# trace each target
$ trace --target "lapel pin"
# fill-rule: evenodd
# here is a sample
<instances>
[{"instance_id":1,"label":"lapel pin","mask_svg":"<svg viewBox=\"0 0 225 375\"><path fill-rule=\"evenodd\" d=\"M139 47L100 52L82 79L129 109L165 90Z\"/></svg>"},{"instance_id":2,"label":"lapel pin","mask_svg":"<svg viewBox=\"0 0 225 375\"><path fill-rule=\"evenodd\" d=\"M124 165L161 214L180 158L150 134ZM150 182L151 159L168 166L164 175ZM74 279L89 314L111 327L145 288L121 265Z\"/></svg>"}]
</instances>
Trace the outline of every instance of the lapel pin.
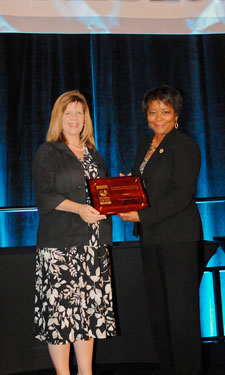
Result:
<instances>
[{"instance_id":1,"label":"lapel pin","mask_svg":"<svg viewBox=\"0 0 225 375\"><path fill-rule=\"evenodd\" d=\"M162 147L159 151L160 154L164 153L164 149Z\"/></svg>"}]
</instances>

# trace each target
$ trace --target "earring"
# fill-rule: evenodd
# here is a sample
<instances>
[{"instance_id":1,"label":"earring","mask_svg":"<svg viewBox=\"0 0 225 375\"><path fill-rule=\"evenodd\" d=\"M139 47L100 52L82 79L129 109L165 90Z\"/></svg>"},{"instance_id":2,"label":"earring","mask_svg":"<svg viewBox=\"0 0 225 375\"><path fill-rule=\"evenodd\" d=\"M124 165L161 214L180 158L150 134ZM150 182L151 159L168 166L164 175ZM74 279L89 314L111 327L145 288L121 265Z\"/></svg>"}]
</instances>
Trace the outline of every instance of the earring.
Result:
<instances>
[{"instance_id":1,"label":"earring","mask_svg":"<svg viewBox=\"0 0 225 375\"><path fill-rule=\"evenodd\" d=\"M177 120L175 124L175 129L178 129L179 126Z\"/></svg>"}]
</instances>

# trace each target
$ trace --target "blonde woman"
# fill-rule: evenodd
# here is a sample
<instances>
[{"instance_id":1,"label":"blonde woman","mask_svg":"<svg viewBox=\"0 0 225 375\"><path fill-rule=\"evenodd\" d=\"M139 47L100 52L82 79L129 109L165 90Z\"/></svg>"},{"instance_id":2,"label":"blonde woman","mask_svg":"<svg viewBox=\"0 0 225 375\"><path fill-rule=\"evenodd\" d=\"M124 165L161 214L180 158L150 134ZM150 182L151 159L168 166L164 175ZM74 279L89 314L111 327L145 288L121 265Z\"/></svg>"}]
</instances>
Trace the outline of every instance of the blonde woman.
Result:
<instances>
[{"instance_id":1,"label":"blonde woman","mask_svg":"<svg viewBox=\"0 0 225 375\"><path fill-rule=\"evenodd\" d=\"M104 338L115 335L115 325L112 302L112 296L108 247L111 243L111 220L92 208L86 180L90 178L106 177L105 163L100 154L96 151L93 133L93 129L88 106L85 97L77 91L70 91L63 94L57 99L53 108L49 129L47 135L47 142L41 145L33 161L33 178L36 201L39 213L39 224L37 238L35 316L35 338L48 343L49 352L57 375L70 375L69 356L71 344L73 344L76 356L79 375L91 375L94 338Z\"/></svg>"}]
</instances>

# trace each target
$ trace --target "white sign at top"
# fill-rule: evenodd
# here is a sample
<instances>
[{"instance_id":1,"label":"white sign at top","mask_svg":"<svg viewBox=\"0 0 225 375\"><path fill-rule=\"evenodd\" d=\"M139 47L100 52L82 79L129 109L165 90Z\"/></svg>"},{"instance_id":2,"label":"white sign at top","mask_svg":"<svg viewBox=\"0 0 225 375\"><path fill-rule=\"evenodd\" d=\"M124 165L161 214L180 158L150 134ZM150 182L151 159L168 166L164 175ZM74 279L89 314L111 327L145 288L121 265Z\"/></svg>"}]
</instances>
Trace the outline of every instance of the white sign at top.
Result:
<instances>
[{"instance_id":1,"label":"white sign at top","mask_svg":"<svg viewBox=\"0 0 225 375\"><path fill-rule=\"evenodd\" d=\"M103 33L156 34L189 34L212 33L225 33L225 0L18 0L0 0L0 32L45 33L71 33L75 34L86 33Z\"/></svg>"}]
</instances>

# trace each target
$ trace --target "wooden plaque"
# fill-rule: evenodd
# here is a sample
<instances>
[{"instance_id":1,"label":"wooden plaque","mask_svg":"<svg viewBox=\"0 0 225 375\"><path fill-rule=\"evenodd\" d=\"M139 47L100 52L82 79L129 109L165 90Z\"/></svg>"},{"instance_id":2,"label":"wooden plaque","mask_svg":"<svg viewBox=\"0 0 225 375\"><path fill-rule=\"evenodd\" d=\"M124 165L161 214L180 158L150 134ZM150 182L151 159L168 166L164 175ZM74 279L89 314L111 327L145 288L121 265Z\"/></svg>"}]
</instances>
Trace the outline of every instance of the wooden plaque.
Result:
<instances>
[{"instance_id":1,"label":"wooden plaque","mask_svg":"<svg viewBox=\"0 0 225 375\"><path fill-rule=\"evenodd\" d=\"M111 215L119 213L134 211L138 211L148 206L148 202L140 176L122 176L124 177L101 178L93 179L89 179L88 182L93 205L101 214Z\"/></svg>"}]
</instances>

